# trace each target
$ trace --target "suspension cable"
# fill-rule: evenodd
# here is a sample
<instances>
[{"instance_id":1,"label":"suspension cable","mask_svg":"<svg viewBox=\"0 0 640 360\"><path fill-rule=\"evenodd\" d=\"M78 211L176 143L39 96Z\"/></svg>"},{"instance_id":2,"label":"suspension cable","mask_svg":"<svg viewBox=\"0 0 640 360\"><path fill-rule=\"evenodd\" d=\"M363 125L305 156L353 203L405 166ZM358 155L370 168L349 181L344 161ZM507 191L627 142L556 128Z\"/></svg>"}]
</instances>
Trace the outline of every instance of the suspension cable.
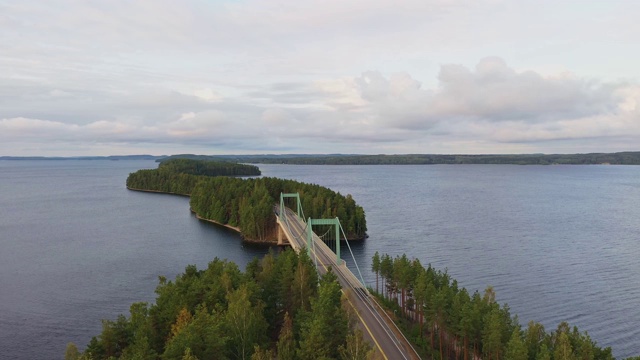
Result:
<instances>
[{"instance_id":1,"label":"suspension cable","mask_svg":"<svg viewBox=\"0 0 640 360\"><path fill-rule=\"evenodd\" d=\"M358 265L348 241L348 239L341 225L340 224L340 229L342 233L345 238L345 241L347 244L349 251L350 252L355 265L357 270L360 277L360 280L365 289L366 289L366 285Z\"/></svg>"}]
</instances>

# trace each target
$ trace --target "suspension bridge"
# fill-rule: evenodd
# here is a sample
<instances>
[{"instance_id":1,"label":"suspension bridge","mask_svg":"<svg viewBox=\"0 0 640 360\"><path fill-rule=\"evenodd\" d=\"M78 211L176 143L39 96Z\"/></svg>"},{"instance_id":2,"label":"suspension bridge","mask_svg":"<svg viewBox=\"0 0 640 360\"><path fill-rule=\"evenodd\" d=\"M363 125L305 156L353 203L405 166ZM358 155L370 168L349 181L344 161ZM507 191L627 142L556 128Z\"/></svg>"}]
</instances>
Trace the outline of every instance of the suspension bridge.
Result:
<instances>
[{"instance_id":1,"label":"suspension bridge","mask_svg":"<svg viewBox=\"0 0 640 360\"><path fill-rule=\"evenodd\" d=\"M393 321L369 293L356 262L338 218L328 219L315 219L309 218L305 221L299 193L291 194L282 193L280 197L280 203L274 207L278 226L278 243L282 245L288 244L297 252L306 251L316 267L319 274L324 274L331 268L338 278L344 294L356 313L364 335L375 347L384 359L420 359L417 353L402 334ZM348 268L340 256L340 243L341 235L343 235L357 270L359 278ZM320 237L314 232L314 228L326 230ZM296 202L293 206L294 210L286 205L292 201ZM323 239L329 240L327 245Z\"/></svg>"}]
</instances>

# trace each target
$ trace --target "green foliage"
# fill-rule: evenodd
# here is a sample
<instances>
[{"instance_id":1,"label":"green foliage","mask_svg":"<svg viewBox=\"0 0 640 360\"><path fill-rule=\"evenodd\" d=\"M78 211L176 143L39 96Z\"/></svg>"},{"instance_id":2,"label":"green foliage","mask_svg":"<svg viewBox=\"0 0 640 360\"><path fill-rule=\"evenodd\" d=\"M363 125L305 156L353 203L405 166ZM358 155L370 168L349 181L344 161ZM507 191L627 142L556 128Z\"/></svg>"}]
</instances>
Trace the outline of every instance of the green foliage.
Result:
<instances>
[{"instance_id":1,"label":"green foliage","mask_svg":"<svg viewBox=\"0 0 640 360\"><path fill-rule=\"evenodd\" d=\"M546 344L542 344L537 354L535 359L538 360L551 360L551 356L548 348Z\"/></svg>"},{"instance_id":2,"label":"green foliage","mask_svg":"<svg viewBox=\"0 0 640 360\"><path fill-rule=\"evenodd\" d=\"M293 322L292 322L291 318L288 313L285 313L284 322L279 335L277 343L277 352L279 360L296 360L296 351L297 345L294 336Z\"/></svg>"},{"instance_id":3,"label":"green foliage","mask_svg":"<svg viewBox=\"0 0 640 360\"><path fill-rule=\"evenodd\" d=\"M558 337L554 346L554 360L572 360L575 358L572 347L571 343L568 336L566 332L561 332Z\"/></svg>"},{"instance_id":4,"label":"green foliage","mask_svg":"<svg viewBox=\"0 0 640 360\"><path fill-rule=\"evenodd\" d=\"M373 257L372 262L372 270L376 275L376 292L379 292L379 285L378 287L379 281L379 275L381 267L381 262L380 257L378 252L376 251Z\"/></svg>"},{"instance_id":5,"label":"green foliage","mask_svg":"<svg viewBox=\"0 0 640 360\"><path fill-rule=\"evenodd\" d=\"M74 343L68 343L66 348L65 355L65 360L77 360L79 359L81 354L80 353L77 347Z\"/></svg>"},{"instance_id":6,"label":"green foliage","mask_svg":"<svg viewBox=\"0 0 640 360\"><path fill-rule=\"evenodd\" d=\"M216 176L259 176L261 173L258 167L253 165L247 165L228 162L198 160L182 158L172 158L160 161L159 170L175 173L181 173L193 175Z\"/></svg>"},{"instance_id":7,"label":"green foliage","mask_svg":"<svg viewBox=\"0 0 640 360\"><path fill-rule=\"evenodd\" d=\"M191 348L187 348L183 357L182 356L182 360L198 360L198 358L194 355L192 353L190 349Z\"/></svg>"},{"instance_id":8,"label":"green foliage","mask_svg":"<svg viewBox=\"0 0 640 360\"><path fill-rule=\"evenodd\" d=\"M274 178L244 179L224 176L203 176L208 172L201 169L210 166L209 162L181 159L175 159L161 163L160 168L152 170L141 170L130 174L127 180L127 187L131 189L186 195L191 196L190 203L191 209L201 217L221 224L239 227L245 239L263 241L275 239L277 227L273 206L280 201L280 193L300 193L306 215L313 218L332 218L339 217L348 239L363 239L366 235L366 220L363 208L357 205L351 195L344 196L329 189L318 185ZM241 166L233 163L220 163L226 166Z\"/></svg>"},{"instance_id":9,"label":"green foliage","mask_svg":"<svg viewBox=\"0 0 640 360\"><path fill-rule=\"evenodd\" d=\"M317 297L311 300L311 312L305 317L300 334L300 347L298 353L298 359L336 359L339 355L339 348L345 344L348 333L348 319L344 310L341 306L341 288L334 273L329 271L321 278Z\"/></svg>"},{"instance_id":10,"label":"green foliage","mask_svg":"<svg viewBox=\"0 0 640 360\"><path fill-rule=\"evenodd\" d=\"M470 359L477 358L498 360L505 359L528 360L572 359L589 360L612 360L611 348L599 348L586 332L581 334L576 327L571 328L566 322L561 323L556 331L548 333L540 323L530 322L523 332L516 317L512 319L508 305L500 306L496 301L496 293L490 285L483 294L476 292L470 296L465 288L459 288L456 281L451 279L447 273L433 269L430 265L425 268L418 260L409 261L405 255L393 258L386 254L373 256L373 270L378 270L382 279L382 287L380 295L383 299L382 303L400 316L398 320L400 324L407 323L408 336L425 357Z\"/></svg>"},{"instance_id":11,"label":"green foliage","mask_svg":"<svg viewBox=\"0 0 640 360\"><path fill-rule=\"evenodd\" d=\"M234 358L243 359L249 359L254 350L254 346L259 345L264 345L266 342L266 336L267 324L262 312L263 308L263 304L259 301L256 303L252 304L251 298L253 294L250 285L246 283L227 295L229 305L225 317L227 330L231 337L231 346Z\"/></svg>"},{"instance_id":12,"label":"green foliage","mask_svg":"<svg viewBox=\"0 0 640 360\"><path fill-rule=\"evenodd\" d=\"M257 345L254 347L254 351L250 359L253 360L273 360L275 357L275 352L271 349L264 349Z\"/></svg>"},{"instance_id":13,"label":"green foliage","mask_svg":"<svg viewBox=\"0 0 640 360\"><path fill-rule=\"evenodd\" d=\"M225 334L223 328L224 324L219 313L215 312L211 313L207 310L206 306L202 305L197 308L192 321L182 328L172 337L167 342L162 358L179 360L190 352L194 356L200 359L210 359L214 358L221 359L225 359L226 346L229 339Z\"/></svg>"},{"instance_id":14,"label":"green foliage","mask_svg":"<svg viewBox=\"0 0 640 360\"><path fill-rule=\"evenodd\" d=\"M309 165L421 165L444 164L504 164L527 165L576 164L604 164L627 165L640 165L640 152L620 152L614 153L566 154L525 154L503 155L450 155L428 154L382 155L327 155L305 156L281 156L277 157L261 156L233 156L234 161L253 163Z\"/></svg>"},{"instance_id":15,"label":"green foliage","mask_svg":"<svg viewBox=\"0 0 640 360\"><path fill-rule=\"evenodd\" d=\"M345 360L365 360L372 359L374 352L370 344L365 341L361 330L356 329L354 333L347 336L346 343L345 345L341 345L339 349L340 359Z\"/></svg>"},{"instance_id":16,"label":"green foliage","mask_svg":"<svg viewBox=\"0 0 640 360\"><path fill-rule=\"evenodd\" d=\"M215 259L203 271L190 264L173 282L160 277L155 304L135 303L131 306L129 316L120 315L116 321L104 320L102 333L93 338L82 355L71 343L67 349L66 358L103 360L108 359L135 360L204 359L279 359L318 358L338 358L338 348L348 349L347 339L351 339L346 314L341 303L341 288L334 274L329 272L319 280L313 264L305 253L299 255L289 249L276 256L270 252L260 261L251 262L244 273L232 262ZM321 341L321 353L316 352L317 341ZM355 344L363 349L363 344Z\"/></svg>"},{"instance_id":17,"label":"green foliage","mask_svg":"<svg viewBox=\"0 0 640 360\"><path fill-rule=\"evenodd\" d=\"M521 332L519 328L515 328L507 345L505 356L506 359L515 360L527 360L528 358L527 348L521 336Z\"/></svg>"}]
</instances>

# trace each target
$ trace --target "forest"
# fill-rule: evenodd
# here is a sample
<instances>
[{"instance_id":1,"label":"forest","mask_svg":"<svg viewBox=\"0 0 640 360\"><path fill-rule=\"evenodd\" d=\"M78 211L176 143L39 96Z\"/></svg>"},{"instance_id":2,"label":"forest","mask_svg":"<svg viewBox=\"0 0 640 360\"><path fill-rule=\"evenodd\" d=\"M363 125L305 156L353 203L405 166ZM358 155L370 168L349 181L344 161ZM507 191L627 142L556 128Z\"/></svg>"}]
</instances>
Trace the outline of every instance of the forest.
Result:
<instances>
[{"instance_id":1,"label":"forest","mask_svg":"<svg viewBox=\"0 0 640 360\"><path fill-rule=\"evenodd\" d=\"M374 155L352 154L279 154L243 155L204 155L182 154L167 156L136 155L124 156L92 157L21 157L1 156L0 160L64 160L68 159L91 160L117 160L140 159L153 160L160 162L178 158L234 163L310 165L425 165L448 164L502 164L525 165L592 165L599 164L622 165L640 165L640 151L628 151L626 152L604 153L566 154L482 154L478 155L462 154L406 154L388 155L382 154Z\"/></svg>"},{"instance_id":2,"label":"forest","mask_svg":"<svg viewBox=\"0 0 640 360\"><path fill-rule=\"evenodd\" d=\"M167 171L175 173L181 173L194 175L215 176L259 176L261 173L258 167L253 165L247 165L229 162L215 161L201 161L183 158L172 158L160 161L158 169L161 171Z\"/></svg>"},{"instance_id":3,"label":"forest","mask_svg":"<svg viewBox=\"0 0 640 360\"><path fill-rule=\"evenodd\" d=\"M255 259L246 266L243 273L235 263L215 258L203 271L190 264L173 282L161 276L156 291L157 296L154 304L140 303L131 304L129 316L121 315L115 320L102 320L102 333L93 337L82 354L72 342L67 346L65 360L101 360L105 359L140 360L251 359L255 360L280 359L284 360L303 359L370 359L374 354L371 346L365 342L360 331L355 329L355 316L343 302L340 285L331 270L319 278L313 264L304 251L299 254L287 249L276 256L272 251L261 260Z\"/></svg>"},{"instance_id":4,"label":"forest","mask_svg":"<svg viewBox=\"0 0 640 360\"><path fill-rule=\"evenodd\" d=\"M216 156L194 155L178 155L174 157L191 157L201 159L250 163L305 165L425 165L448 164L502 164L525 165L591 165L600 164L623 165L640 165L640 152L619 152L613 153L563 154L491 154L475 155L453 154L448 155L440 154L358 155L337 154L315 155L306 154L294 155L220 155Z\"/></svg>"},{"instance_id":5,"label":"forest","mask_svg":"<svg viewBox=\"0 0 640 360\"><path fill-rule=\"evenodd\" d=\"M190 196L190 208L201 218L239 229L245 240L262 242L275 241L277 234L277 227L273 206L280 202L280 193L299 193L305 216L315 218L339 218L348 240L364 239L366 235L366 224L365 213L362 207L356 204L351 195L344 196L327 188L318 185L268 177L243 179L226 176L208 176L180 172L186 169L192 172L194 165L182 165L183 161L205 163L202 168L212 161L175 159L168 162L161 163L158 169L145 169L130 174L126 182L128 189L170 193ZM221 163L227 166L239 165L228 163ZM172 164L178 160L177 166Z\"/></svg>"},{"instance_id":6,"label":"forest","mask_svg":"<svg viewBox=\"0 0 640 360\"><path fill-rule=\"evenodd\" d=\"M531 321L524 328L518 321L517 316L512 316L507 304L500 306L495 300L496 294L492 287L488 287L482 295L477 291L470 294L445 272L434 269L429 264L426 268L416 259L411 260L405 255L393 257L375 252L371 267L376 276L375 292L384 304L398 313L408 333L408 337L420 350L425 359L549 360L613 360L611 348L600 348L586 332L582 333L575 326L571 328L567 322L561 322L555 330L547 332L542 324ZM639 357L626 360L640 360Z\"/></svg>"}]
</instances>

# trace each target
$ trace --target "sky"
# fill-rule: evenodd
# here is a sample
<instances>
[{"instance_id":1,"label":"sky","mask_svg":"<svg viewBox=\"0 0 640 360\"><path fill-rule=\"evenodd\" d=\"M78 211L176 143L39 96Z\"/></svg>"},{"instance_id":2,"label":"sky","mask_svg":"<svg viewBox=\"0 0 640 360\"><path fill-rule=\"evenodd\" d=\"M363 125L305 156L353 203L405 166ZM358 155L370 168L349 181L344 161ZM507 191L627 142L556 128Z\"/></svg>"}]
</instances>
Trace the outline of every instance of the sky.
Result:
<instances>
[{"instance_id":1,"label":"sky","mask_svg":"<svg viewBox=\"0 0 640 360\"><path fill-rule=\"evenodd\" d=\"M68 156L195 153L200 154L277 154L300 153L399 154L415 153L446 154L570 153L640 151L640 1L602 0L295 0L180 1L158 0L78 0L0 1L0 156Z\"/></svg>"}]
</instances>

